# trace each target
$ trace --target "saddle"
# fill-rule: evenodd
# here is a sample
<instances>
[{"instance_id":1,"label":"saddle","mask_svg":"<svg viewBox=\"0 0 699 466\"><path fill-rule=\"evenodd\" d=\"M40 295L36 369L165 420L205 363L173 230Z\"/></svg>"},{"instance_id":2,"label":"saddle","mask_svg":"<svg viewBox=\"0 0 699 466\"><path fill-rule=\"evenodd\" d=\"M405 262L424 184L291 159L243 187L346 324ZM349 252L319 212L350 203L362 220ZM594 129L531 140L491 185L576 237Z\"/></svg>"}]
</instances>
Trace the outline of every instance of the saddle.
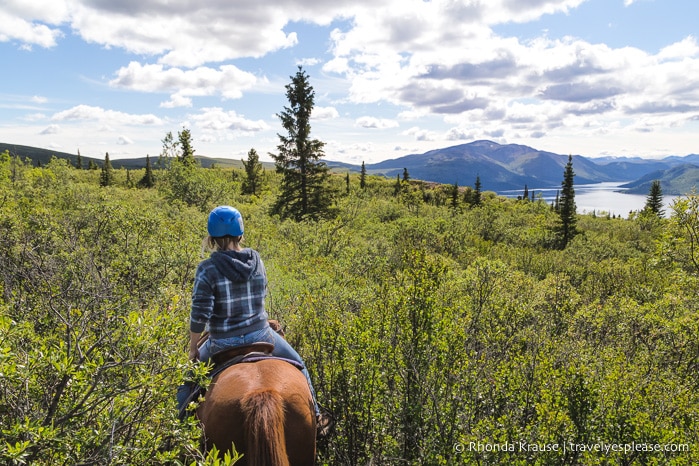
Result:
<instances>
[{"instance_id":1,"label":"saddle","mask_svg":"<svg viewBox=\"0 0 699 466\"><path fill-rule=\"evenodd\" d=\"M212 355L211 359L214 363L214 367L209 374L209 378L213 378L228 368L239 363L250 363L260 361L266 359L274 359L284 361L301 370L304 369L302 365L294 360L272 355L274 348L274 344L265 342L256 342L254 343L231 348Z\"/></svg>"},{"instance_id":2,"label":"saddle","mask_svg":"<svg viewBox=\"0 0 699 466\"><path fill-rule=\"evenodd\" d=\"M212 355L211 359L214 365L208 376L212 379L228 368L239 363L248 363L259 361L265 359L277 359L285 361L300 369L304 368L296 361L275 356L271 354L274 349L274 344L266 342L255 342L255 343L233 347L219 352ZM186 391L183 395L183 401L179 406L179 417L182 421L187 415L187 407L191 402L196 401L205 394L206 390L194 382L187 381L179 388ZM284 330L280 323L276 320L268 320L269 324L272 329L284 338ZM209 337L209 334L205 332L198 342L200 347Z\"/></svg>"},{"instance_id":3,"label":"saddle","mask_svg":"<svg viewBox=\"0 0 699 466\"><path fill-rule=\"evenodd\" d=\"M256 342L251 344L243 345L227 349L219 352L210 357L216 366L224 364L233 359L252 354L266 355L270 355L274 349L274 344L266 342Z\"/></svg>"}]
</instances>

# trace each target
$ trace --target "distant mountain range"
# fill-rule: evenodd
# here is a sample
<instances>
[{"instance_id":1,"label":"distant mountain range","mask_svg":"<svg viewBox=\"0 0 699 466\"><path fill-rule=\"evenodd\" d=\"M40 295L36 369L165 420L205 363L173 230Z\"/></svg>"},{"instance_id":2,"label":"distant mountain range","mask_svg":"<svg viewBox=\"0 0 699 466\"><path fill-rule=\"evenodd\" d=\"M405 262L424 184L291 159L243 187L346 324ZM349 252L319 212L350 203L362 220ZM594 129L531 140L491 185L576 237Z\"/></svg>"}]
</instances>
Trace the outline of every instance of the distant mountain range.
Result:
<instances>
[{"instance_id":1,"label":"distant mountain range","mask_svg":"<svg viewBox=\"0 0 699 466\"><path fill-rule=\"evenodd\" d=\"M7 151L14 156L18 156L23 160L27 158L31 159L36 164L45 165L54 157L66 159L74 166L77 161L77 154L74 154L29 146L4 143L0 143L0 153ZM208 168L215 164L219 166L233 166L241 168L243 166L240 159L210 158L208 157L196 156L200 163L204 168ZM115 168L136 169L146 168L146 157L140 158L134 158L110 160L111 165ZM104 161L104 157L100 158L88 157L81 155L82 163L86 169L90 160L101 166ZM159 158L157 155L151 158L151 163L155 164Z\"/></svg>"},{"instance_id":2,"label":"distant mountain range","mask_svg":"<svg viewBox=\"0 0 699 466\"><path fill-rule=\"evenodd\" d=\"M568 156L535 149L527 146L512 144L502 145L486 139L465 144L429 151L422 154L413 154L365 166L367 173L392 177L401 176L406 168L411 178L447 184L456 183L460 186L474 186L476 177L480 178L482 189L500 192L524 189L525 184L530 190L560 186ZM660 180L664 195L685 195L695 187L699 187L699 154L692 154L683 157L669 156L662 159L644 159L636 157L616 157L590 158L573 154L573 166L575 174L575 184L593 184L603 182L627 182L623 186L629 193L648 194L652 180ZM359 171L361 167L338 162L327 162L331 167L348 169L352 171Z\"/></svg>"},{"instance_id":3,"label":"distant mountain range","mask_svg":"<svg viewBox=\"0 0 699 466\"><path fill-rule=\"evenodd\" d=\"M480 140L469 143L430 151L420 154L413 154L364 166L368 173L392 178L402 176L405 168L412 179L464 186L473 186L478 176L484 190L502 192L523 189L525 185L531 190L560 186L568 156L535 149L527 146L512 144L502 145L488 140ZM664 195L684 195L699 187L699 153L683 156L669 156L662 159L644 159L637 157L614 157L590 158L573 154L573 166L575 174L575 184L593 184L603 182L626 182L622 185L629 193L648 194L652 181L660 180ZM31 147L0 143L0 153L8 149L11 154L46 164L52 156L68 159L74 165L78 155ZM203 166L242 166L240 160L196 156ZM145 167L145 158L112 160L114 168L136 169ZM359 172L361 166L326 160L331 169L346 171ZM87 165L91 158L82 156L83 164ZM92 158L96 163L101 164L104 160ZM157 157L150 159L155 163Z\"/></svg>"}]
</instances>

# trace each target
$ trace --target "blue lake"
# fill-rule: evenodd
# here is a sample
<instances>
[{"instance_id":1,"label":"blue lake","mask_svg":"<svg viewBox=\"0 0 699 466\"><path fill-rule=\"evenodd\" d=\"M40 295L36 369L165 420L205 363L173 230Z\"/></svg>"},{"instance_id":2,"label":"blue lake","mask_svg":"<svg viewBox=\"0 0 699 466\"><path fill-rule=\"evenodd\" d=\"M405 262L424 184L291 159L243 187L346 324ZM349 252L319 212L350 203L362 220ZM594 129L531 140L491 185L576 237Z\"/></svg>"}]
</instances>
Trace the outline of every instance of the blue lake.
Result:
<instances>
[{"instance_id":1,"label":"blue lake","mask_svg":"<svg viewBox=\"0 0 699 466\"><path fill-rule=\"evenodd\" d=\"M578 214L588 214L594 212L600 215L608 214L628 218L630 212L643 210L647 199L647 195L630 194L624 193L624 188L618 187L626 182L608 182L603 183L584 185L575 185L575 198ZM560 190L560 186L551 188L529 188L530 197L533 190L538 198L540 193L548 204L555 201L556 193ZM665 206L666 216L671 212L670 206L677 196L662 196ZM523 195L523 190L516 191L505 191L497 193L507 197L515 197Z\"/></svg>"}]
</instances>

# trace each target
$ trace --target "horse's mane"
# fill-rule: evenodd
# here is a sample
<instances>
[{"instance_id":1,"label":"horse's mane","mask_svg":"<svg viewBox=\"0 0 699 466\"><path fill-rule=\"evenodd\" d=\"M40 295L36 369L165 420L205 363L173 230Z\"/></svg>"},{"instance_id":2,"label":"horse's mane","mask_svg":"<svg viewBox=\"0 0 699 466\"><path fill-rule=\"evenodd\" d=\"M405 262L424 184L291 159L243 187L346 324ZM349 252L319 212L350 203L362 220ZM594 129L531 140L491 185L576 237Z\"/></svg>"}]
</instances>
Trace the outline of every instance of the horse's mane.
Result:
<instances>
[{"instance_id":1,"label":"horse's mane","mask_svg":"<svg viewBox=\"0 0 699 466\"><path fill-rule=\"evenodd\" d=\"M282 396L275 390L269 389L262 389L248 394L242 401L241 406L245 421L248 426L246 455L249 466L289 466L284 431L284 404Z\"/></svg>"}]
</instances>

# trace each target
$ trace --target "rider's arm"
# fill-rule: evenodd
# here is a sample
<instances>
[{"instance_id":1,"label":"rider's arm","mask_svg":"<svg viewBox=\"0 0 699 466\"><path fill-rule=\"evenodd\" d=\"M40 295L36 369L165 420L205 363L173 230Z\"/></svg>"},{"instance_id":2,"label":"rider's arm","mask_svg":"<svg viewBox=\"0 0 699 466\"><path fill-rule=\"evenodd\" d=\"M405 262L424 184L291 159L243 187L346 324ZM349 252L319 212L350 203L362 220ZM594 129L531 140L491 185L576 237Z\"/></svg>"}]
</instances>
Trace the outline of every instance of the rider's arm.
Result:
<instances>
[{"instance_id":1,"label":"rider's arm","mask_svg":"<svg viewBox=\"0 0 699 466\"><path fill-rule=\"evenodd\" d=\"M201 333L197 333L190 330L189 354L189 359L195 361L193 360L198 360L199 355L198 346L197 346L201 336Z\"/></svg>"}]
</instances>

